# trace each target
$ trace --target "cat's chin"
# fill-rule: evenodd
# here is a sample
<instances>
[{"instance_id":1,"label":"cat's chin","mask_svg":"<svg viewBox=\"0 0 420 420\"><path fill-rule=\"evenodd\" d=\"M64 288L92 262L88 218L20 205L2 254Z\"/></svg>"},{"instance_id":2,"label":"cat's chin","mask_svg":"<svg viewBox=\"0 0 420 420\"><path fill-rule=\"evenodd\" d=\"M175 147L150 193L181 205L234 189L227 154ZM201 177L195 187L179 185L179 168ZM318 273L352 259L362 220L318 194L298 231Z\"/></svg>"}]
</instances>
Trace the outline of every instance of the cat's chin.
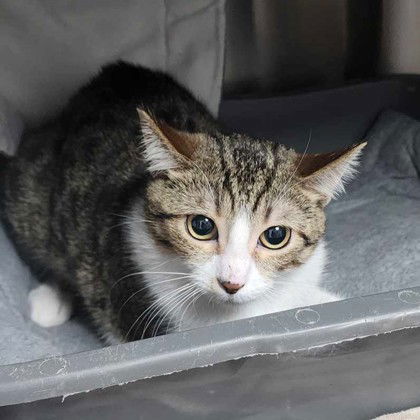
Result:
<instances>
[{"instance_id":1,"label":"cat's chin","mask_svg":"<svg viewBox=\"0 0 420 420\"><path fill-rule=\"evenodd\" d=\"M245 304L250 303L257 300L260 295L256 296L244 296L239 294L231 295L226 294L226 296L212 293L209 298L209 300L219 305L227 308L232 307L236 307Z\"/></svg>"}]
</instances>

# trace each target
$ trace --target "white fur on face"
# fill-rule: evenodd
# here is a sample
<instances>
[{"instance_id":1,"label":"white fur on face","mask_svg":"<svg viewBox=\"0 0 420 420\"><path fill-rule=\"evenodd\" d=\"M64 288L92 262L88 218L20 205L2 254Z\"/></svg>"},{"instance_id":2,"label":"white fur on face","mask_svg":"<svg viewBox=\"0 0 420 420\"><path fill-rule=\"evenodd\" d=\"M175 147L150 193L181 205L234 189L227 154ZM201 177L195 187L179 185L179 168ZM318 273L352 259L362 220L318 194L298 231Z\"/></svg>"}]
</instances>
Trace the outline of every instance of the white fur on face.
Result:
<instances>
[{"instance_id":1,"label":"white fur on face","mask_svg":"<svg viewBox=\"0 0 420 420\"><path fill-rule=\"evenodd\" d=\"M220 302L241 303L252 300L263 293L269 286L267 281L259 272L251 254L256 245L252 243L251 233L251 221L247 212L242 210L234 219L228 233L226 245L222 253L211 258L204 264L196 268L194 271L199 279L198 284L205 289L213 293ZM223 282L228 282L242 286L240 290L231 296L219 285L218 278Z\"/></svg>"},{"instance_id":2,"label":"white fur on face","mask_svg":"<svg viewBox=\"0 0 420 420\"><path fill-rule=\"evenodd\" d=\"M325 243L321 242L317 247L312 255L304 264L297 268L278 273L277 278L273 279L269 293L267 293L268 287L261 284L257 286L251 281L247 292L248 300L239 298L242 289L232 296L238 299L236 304L220 301L209 305L209 298L204 296L195 303L195 311L185 315L178 325L179 330L187 329L224 322L253 317L282 311L304 306L313 305L340 300L340 297L320 288L320 282L326 259ZM267 280L260 276L260 280Z\"/></svg>"},{"instance_id":3,"label":"white fur on face","mask_svg":"<svg viewBox=\"0 0 420 420\"><path fill-rule=\"evenodd\" d=\"M260 274L252 257L251 223L247 214L242 211L234 220L229 231L227 243L221 255L211 255L205 263L194 265L180 257L169 257L163 254L150 238L145 225L140 219L141 205L133 209L132 221L127 232L133 251L133 258L143 272L148 288L159 302L160 314L167 314L173 325L173 330L183 330L286 310L298 307L339 300L339 297L322 289L319 285L326 258L324 243L320 243L306 263L297 268L281 272L273 279L269 279ZM228 295L216 281L219 276L224 279L236 282L243 282L244 286L235 295Z\"/></svg>"}]
</instances>

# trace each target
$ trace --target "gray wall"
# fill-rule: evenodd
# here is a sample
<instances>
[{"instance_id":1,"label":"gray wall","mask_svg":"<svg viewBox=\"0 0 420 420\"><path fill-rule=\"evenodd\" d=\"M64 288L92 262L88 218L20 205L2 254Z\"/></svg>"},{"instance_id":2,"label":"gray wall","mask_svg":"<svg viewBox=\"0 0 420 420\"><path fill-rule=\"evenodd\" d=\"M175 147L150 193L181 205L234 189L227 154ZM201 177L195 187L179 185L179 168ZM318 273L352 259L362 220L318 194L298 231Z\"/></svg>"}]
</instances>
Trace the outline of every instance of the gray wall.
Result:
<instances>
[{"instance_id":1,"label":"gray wall","mask_svg":"<svg viewBox=\"0 0 420 420\"><path fill-rule=\"evenodd\" d=\"M224 76L224 97L273 95L280 92L340 85L344 83L370 79L393 73L420 73L420 29L420 2L416 0L228 0L226 6L226 52Z\"/></svg>"},{"instance_id":2,"label":"gray wall","mask_svg":"<svg viewBox=\"0 0 420 420\"><path fill-rule=\"evenodd\" d=\"M420 74L420 1L416 0L383 0L383 19L382 46L380 66L384 73Z\"/></svg>"}]
</instances>

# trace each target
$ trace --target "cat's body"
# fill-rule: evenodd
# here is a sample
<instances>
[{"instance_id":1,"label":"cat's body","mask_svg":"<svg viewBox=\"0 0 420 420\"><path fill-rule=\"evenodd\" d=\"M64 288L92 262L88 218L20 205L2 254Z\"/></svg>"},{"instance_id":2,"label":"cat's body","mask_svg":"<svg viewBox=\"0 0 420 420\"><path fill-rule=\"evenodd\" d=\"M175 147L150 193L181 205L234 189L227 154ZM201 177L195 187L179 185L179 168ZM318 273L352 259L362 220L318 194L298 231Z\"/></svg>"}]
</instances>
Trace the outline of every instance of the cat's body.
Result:
<instances>
[{"instance_id":1,"label":"cat's body","mask_svg":"<svg viewBox=\"0 0 420 420\"><path fill-rule=\"evenodd\" d=\"M129 340L204 325L338 299L318 286L324 263L324 206L342 185L340 179L348 174L360 150L352 149L344 153L311 160L270 142L256 142L244 136L226 134L201 104L168 76L119 62L108 67L74 97L56 120L24 138L15 157L2 162L0 207L3 222L23 258L40 279L59 286L85 307L100 335L110 342ZM273 213L281 221L286 220L281 234L290 234L285 248L273 252L261 246L259 226L266 226ZM52 304L54 313L60 309L60 293L45 288L31 296L34 319L39 321ZM191 227L202 234L206 225L216 228L216 236L203 240ZM59 318L63 322L70 312L66 309ZM257 282L270 284L269 291ZM287 214L297 214L287 223ZM303 180L305 184L304 192L300 191ZM49 319L44 325L55 325ZM140 108L140 123L136 108Z\"/></svg>"}]
</instances>

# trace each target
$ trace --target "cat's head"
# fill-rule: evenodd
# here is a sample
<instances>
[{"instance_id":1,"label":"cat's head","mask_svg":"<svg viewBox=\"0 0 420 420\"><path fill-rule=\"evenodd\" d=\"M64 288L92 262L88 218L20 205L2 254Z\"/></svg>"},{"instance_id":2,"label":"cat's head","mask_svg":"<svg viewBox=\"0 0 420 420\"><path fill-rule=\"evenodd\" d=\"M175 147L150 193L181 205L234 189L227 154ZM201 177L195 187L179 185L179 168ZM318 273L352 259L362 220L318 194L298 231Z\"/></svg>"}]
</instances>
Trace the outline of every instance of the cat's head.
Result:
<instances>
[{"instance_id":1,"label":"cat's head","mask_svg":"<svg viewBox=\"0 0 420 420\"><path fill-rule=\"evenodd\" d=\"M166 256L168 261L174 256L182 260L190 275L183 280L192 284L199 290L214 297L215 301L227 303L242 303L268 293L280 283L285 274L302 266L314 252L323 237L325 228L325 205L337 194L343 190L343 182L352 176L360 153L365 144L360 144L340 152L314 155L301 155L292 150L271 142L254 140L243 135L213 136L180 132L161 122L154 121L145 111L139 111L145 159L151 176L142 205L142 218L148 231L137 234L137 241L143 241L137 253L158 253L157 264ZM170 264L160 271L169 271Z\"/></svg>"}]
</instances>

